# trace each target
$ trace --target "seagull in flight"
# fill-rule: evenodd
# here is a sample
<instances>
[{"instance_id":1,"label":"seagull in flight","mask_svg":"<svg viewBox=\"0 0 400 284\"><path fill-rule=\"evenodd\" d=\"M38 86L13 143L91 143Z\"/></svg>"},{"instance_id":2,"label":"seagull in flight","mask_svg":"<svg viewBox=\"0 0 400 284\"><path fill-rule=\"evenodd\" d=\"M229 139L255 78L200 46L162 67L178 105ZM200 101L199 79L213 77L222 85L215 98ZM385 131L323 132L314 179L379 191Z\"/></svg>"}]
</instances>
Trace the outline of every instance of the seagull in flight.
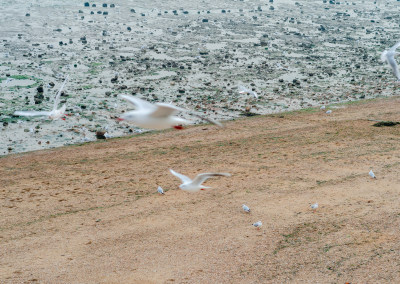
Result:
<instances>
[{"instance_id":1,"label":"seagull in flight","mask_svg":"<svg viewBox=\"0 0 400 284\"><path fill-rule=\"evenodd\" d=\"M203 182L212 177L219 176L224 176L228 177L232 175L228 173L204 173L197 175L195 179L193 179L193 180L186 176L182 174L178 173L171 169L170 168L170 172L177 177L182 181L182 184L178 187L184 190L190 192L198 192L199 190L203 190L207 188L212 188L202 185Z\"/></svg>"},{"instance_id":2,"label":"seagull in flight","mask_svg":"<svg viewBox=\"0 0 400 284\"><path fill-rule=\"evenodd\" d=\"M396 49L400 46L400 42L398 42L392 47L388 50L383 51L382 55L381 53L381 59L384 63L386 60L391 67L395 76L396 76L398 82L400 82L400 74L398 66L396 61L394 58L394 56L400 54L399 52L396 52Z\"/></svg>"},{"instance_id":3,"label":"seagull in flight","mask_svg":"<svg viewBox=\"0 0 400 284\"><path fill-rule=\"evenodd\" d=\"M152 104L146 101L132 96L126 95L122 95L120 96L134 106L137 110L130 111L123 114L117 119L124 122L124 120L133 122L136 125L143 128L160 130L165 129L172 127L176 129L183 129L182 124L188 124L191 122L187 120L173 115L178 111L183 112L189 112L189 111L171 104L161 103ZM223 126L220 123L204 117L200 115L194 113L192 114L202 119L215 124L219 126Z\"/></svg>"},{"instance_id":4,"label":"seagull in flight","mask_svg":"<svg viewBox=\"0 0 400 284\"><path fill-rule=\"evenodd\" d=\"M144 100L127 95L121 95L121 97L127 101L134 106L135 106L136 110L127 112L121 115L121 116L118 120L122 121L124 120L133 122L136 125L143 128L151 129L155 129L159 130L168 128L173 127L177 129L183 129L182 124L187 124L190 122L180 117L172 115L179 111L183 111L185 110L170 104L161 103L152 104Z\"/></svg>"},{"instance_id":5,"label":"seagull in flight","mask_svg":"<svg viewBox=\"0 0 400 284\"><path fill-rule=\"evenodd\" d=\"M65 114L66 107L65 103L60 109L57 109L60 99L61 93L65 85L68 80L68 74L56 95L54 101L54 105L52 110L50 111L16 111L15 110L14 115L23 116L29 116L27 117L34 116L46 116L50 119L52 120L56 120L61 117L64 121L65 119L66 118L62 118Z\"/></svg>"},{"instance_id":6,"label":"seagull in flight","mask_svg":"<svg viewBox=\"0 0 400 284\"><path fill-rule=\"evenodd\" d=\"M241 85L238 86L239 94L246 94L253 95L257 100L258 96L257 93Z\"/></svg>"}]
</instances>

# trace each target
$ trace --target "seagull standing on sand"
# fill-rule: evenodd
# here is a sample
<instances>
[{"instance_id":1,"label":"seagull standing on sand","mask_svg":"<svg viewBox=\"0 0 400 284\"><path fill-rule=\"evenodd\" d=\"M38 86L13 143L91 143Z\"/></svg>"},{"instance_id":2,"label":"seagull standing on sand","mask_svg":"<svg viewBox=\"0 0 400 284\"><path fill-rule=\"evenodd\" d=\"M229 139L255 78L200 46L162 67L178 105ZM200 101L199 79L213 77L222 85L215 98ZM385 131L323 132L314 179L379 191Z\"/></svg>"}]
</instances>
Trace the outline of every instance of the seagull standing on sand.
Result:
<instances>
[{"instance_id":1,"label":"seagull standing on sand","mask_svg":"<svg viewBox=\"0 0 400 284\"><path fill-rule=\"evenodd\" d=\"M247 205L243 204L242 207L245 212L250 213L250 209Z\"/></svg>"},{"instance_id":2,"label":"seagull standing on sand","mask_svg":"<svg viewBox=\"0 0 400 284\"><path fill-rule=\"evenodd\" d=\"M54 120L60 118L65 115L66 106L65 104L59 109L57 109L59 103L62 90L64 87L68 79L68 75L64 81L61 87L57 93L55 97L53 109L50 111L16 111L15 110L14 115L23 116L47 116L49 119Z\"/></svg>"},{"instance_id":3,"label":"seagull standing on sand","mask_svg":"<svg viewBox=\"0 0 400 284\"><path fill-rule=\"evenodd\" d=\"M164 190L159 186L158 187L157 192L162 195L164 194Z\"/></svg>"},{"instance_id":4,"label":"seagull standing on sand","mask_svg":"<svg viewBox=\"0 0 400 284\"><path fill-rule=\"evenodd\" d=\"M193 179L193 180L186 176L176 172L170 168L170 172L177 177L182 181L182 184L178 187L185 191L192 192L196 192L200 190L203 190L207 188L212 188L202 185L203 182L212 177L219 176L224 176L228 177L232 175L228 173L205 173L197 175L195 179Z\"/></svg>"},{"instance_id":5,"label":"seagull standing on sand","mask_svg":"<svg viewBox=\"0 0 400 284\"><path fill-rule=\"evenodd\" d=\"M381 53L381 59L384 63L386 60L391 67L395 76L396 76L398 82L400 82L400 74L398 66L396 61L394 58L395 55L400 54L399 52L396 52L396 49L400 46L400 42L398 42L392 47L388 50L383 51L382 55Z\"/></svg>"},{"instance_id":6,"label":"seagull standing on sand","mask_svg":"<svg viewBox=\"0 0 400 284\"><path fill-rule=\"evenodd\" d=\"M371 178L376 179L376 177L372 170L370 170L369 175Z\"/></svg>"},{"instance_id":7,"label":"seagull standing on sand","mask_svg":"<svg viewBox=\"0 0 400 284\"><path fill-rule=\"evenodd\" d=\"M251 224L258 229L260 229L261 225L262 227L262 223L263 222L259 221L258 222Z\"/></svg>"},{"instance_id":8,"label":"seagull standing on sand","mask_svg":"<svg viewBox=\"0 0 400 284\"><path fill-rule=\"evenodd\" d=\"M319 203L317 203L310 205L310 206L313 211L313 212L319 207L318 204Z\"/></svg>"},{"instance_id":9,"label":"seagull standing on sand","mask_svg":"<svg viewBox=\"0 0 400 284\"><path fill-rule=\"evenodd\" d=\"M258 96L257 93L241 85L238 86L239 94L248 94L253 95L257 100Z\"/></svg>"}]
</instances>

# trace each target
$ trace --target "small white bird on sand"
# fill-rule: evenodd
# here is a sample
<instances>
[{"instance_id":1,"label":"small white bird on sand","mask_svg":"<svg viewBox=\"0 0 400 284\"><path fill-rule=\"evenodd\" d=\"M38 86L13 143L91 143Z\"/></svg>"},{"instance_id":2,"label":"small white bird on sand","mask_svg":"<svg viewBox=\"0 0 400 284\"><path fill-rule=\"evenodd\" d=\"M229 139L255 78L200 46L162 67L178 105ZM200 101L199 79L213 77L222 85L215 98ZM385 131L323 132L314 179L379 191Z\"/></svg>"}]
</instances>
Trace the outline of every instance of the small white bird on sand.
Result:
<instances>
[{"instance_id":1,"label":"small white bird on sand","mask_svg":"<svg viewBox=\"0 0 400 284\"><path fill-rule=\"evenodd\" d=\"M50 111L16 111L15 110L14 115L23 116L47 116L49 119L54 120L61 118L64 120L63 116L65 116L66 105L65 104L59 109L57 109L59 103L62 90L64 87L68 79L68 75L64 81L60 88L55 97L53 109Z\"/></svg>"},{"instance_id":2,"label":"small white bird on sand","mask_svg":"<svg viewBox=\"0 0 400 284\"><path fill-rule=\"evenodd\" d=\"M127 112L121 115L121 116L118 120L122 121L125 120L133 122L136 125L143 128L160 130L165 129L172 127L176 129L183 129L182 125L191 123L189 122L191 121L172 115L179 111L184 112L191 113L196 116L208 122L213 123L219 126L223 126L220 123L207 118L171 104L161 103L152 104L144 100L130 96L126 95L121 95L122 98L126 100L130 103L135 106L136 110Z\"/></svg>"},{"instance_id":3,"label":"small white bird on sand","mask_svg":"<svg viewBox=\"0 0 400 284\"><path fill-rule=\"evenodd\" d=\"M251 224L258 229L260 229L261 225L262 227L262 223L263 222L259 221L258 222Z\"/></svg>"},{"instance_id":4,"label":"small white bird on sand","mask_svg":"<svg viewBox=\"0 0 400 284\"><path fill-rule=\"evenodd\" d=\"M241 85L238 86L239 94L248 94L252 95L256 98L258 98L258 97L257 93Z\"/></svg>"},{"instance_id":5,"label":"small white bird on sand","mask_svg":"<svg viewBox=\"0 0 400 284\"><path fill-rule=\"evenodd\" d=\"M328 110L327 112L326 110L326 114L331 114L332 112L332 110Z\"/></svg>"},{"instance_id":6,"label":"small white bird on sand","mask_svg":"<svg viewBox=\"0 0 400 284\"><path fill-rule=\"evenodd\" d=\"M399 52L396 52L396 49L400 46L400 42L398 42L392 47L388 50L383 51L382 55L381 53L381 59L384 63L386 60L391 67L393 72L396 77L398 82L400 82L400 74L398 66L396 61L394 58L395 55L400 54Z\"/></svg>"},{"instance_id":7,"label":"small white bird on sand","mask_svg":"<svg viewBox=\"0 0 400 284\"><path fill-rule=\"evenodd\" d=\"M310 205L311 209L314 211L319 207L317 202L316 204L315 202L315 204Z\"/></svg>"},{"instance_id":8,"label":"small white bird on sand","mask_svg":"<svg viewBox=\"0 0 400 284\"><path fill-rule=\"evenodd\" d=\"M245 212L250 213L250 209L247 205L243 204L242 207Z\"/></svg>"},{"instance_id":9,"label":"small white bird on sand","mask_svg":"<svg viewBox=\"0 0 400 284\"><path fill-rule=\"evenodd\" d=\"M158 193L163 195L164 193L164 191L159 185L157 191Z\"/></svg>"},{"instance_id":10,"label":"small white bird on sand","mask_svg":"<svg viewBox=\"0 0 400 284\"><path fill-rule=\"evenodd\" d=\"M196 192L200 190L203 190L207 188L212 188L202 185L203 182L212 177L219 176L224 176L228 177L232 175L228 173L204 173L197 175L195 179L193 179L193 180L186 176L176 172L170 168L170 172L177 177L182 181L182 184L178 187L184 190L190 192Z\"/></svg>"},{"instance_id":11,"label":"small white bird on sand","mask_svg":"<svg viewBox=\"0 0 400 284\"><path fill-rule=\"evenodd\" d=\"M370 170L369 175L371 178L376 179L376 177L372 170Z\"/></svg>"},{"instance_id":12,"label":"small white bird on sand","mask_svg":"<svg viewBox=\"0 0 400 284\"><path fill-rule=\"evenodd\" d=\"M326 106L321 106L320 108L321 110L325 110L326 108Z\"/></svg>"}]
</instances>

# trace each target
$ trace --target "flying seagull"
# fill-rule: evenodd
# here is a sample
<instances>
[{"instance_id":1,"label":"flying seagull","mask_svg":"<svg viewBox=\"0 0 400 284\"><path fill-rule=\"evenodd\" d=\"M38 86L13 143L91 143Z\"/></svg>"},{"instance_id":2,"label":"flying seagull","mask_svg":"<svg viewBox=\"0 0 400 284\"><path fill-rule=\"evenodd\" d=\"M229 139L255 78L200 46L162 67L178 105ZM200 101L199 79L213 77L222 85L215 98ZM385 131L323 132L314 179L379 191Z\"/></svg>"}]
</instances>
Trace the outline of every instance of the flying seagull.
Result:
<instances>
[{"instance_id":1,"label":"flying seagull","mask_svg":"<svg viewBox=\"0 0 400 284\"><path fill-rule=\"evenodd\" d=\"M124 120L133 122L136 125L143 128L160 130L165 129L172 127L178 129L183 129L182 125L191 123L187 120L173 115L177 112L189 112L189 111L171 104L161 103L151 104L151 103L141 99L127 95L121 95L122 98L126 100L136 108L136 110L130 111L122 114L118 120L122 121ZM200 115L194 113L192 114L196 116L211 123L213 123L219 126L223 126L220 123L204 117Z\"/></svg>"},{"instance_id":2,"label":"flying seagull","mask_svg":"<svg viewBox=\"0 0 400 284\"><path fill-rule=\"evenodd\" d=\"M66 106L65 104L59 109L57 109L60 99L61 93L65 85L68 80L68 76L67 76L64 81L56 95L54 101L54 105L52 110L50 111L16 111L15 110L14 115L23 116L46 116L50 119L55 120L65 115Z\"/></svg>"},{"instance_id":3,"label":"flying seagull","mask_svg":"<svg viewBox=\"0 0 400 284\"><path fill-rule=\"evenodd\" d=\"M396 76L398 82L400 82L400 74L398 66L396 61L394 58L395 55L400 54L399 52L396 52L396 49L400 46L400 42L398 42L392 47L388 50L383 51L381 55L381 59L384 63L386 60L391 67L395 76Z\"/></svg>"},{"instance_id":4,"label":"flying seagull","mask_svg":"<svg viewBox=\"0 0 400 284\"><path fill-rule=\"evenodd\" d=\"M258 98L258 97L257 93L241 85L239 85L238 88L240 94L248 94L252 95L256 98Z\"/></svg>"},{"instance_id":5,"label":"flying seagull","mask_svg":"<svg viewBox=\"0 0 400 284\"><path fill-rule=\"evenodd\" d=\"M228 177L232 175L228 173L204 173L197 175L195 179L193 179L193 180L186 176L182 174L178 173L171 169L170 168L170 172L177 177L182 181L182 184L178 187L184 190L190 192L196 192L200 190L204 190L206 188L212 188L202 185L203 182L212 177L219 176L224 176Z\"/></svg>"}]
</instances>

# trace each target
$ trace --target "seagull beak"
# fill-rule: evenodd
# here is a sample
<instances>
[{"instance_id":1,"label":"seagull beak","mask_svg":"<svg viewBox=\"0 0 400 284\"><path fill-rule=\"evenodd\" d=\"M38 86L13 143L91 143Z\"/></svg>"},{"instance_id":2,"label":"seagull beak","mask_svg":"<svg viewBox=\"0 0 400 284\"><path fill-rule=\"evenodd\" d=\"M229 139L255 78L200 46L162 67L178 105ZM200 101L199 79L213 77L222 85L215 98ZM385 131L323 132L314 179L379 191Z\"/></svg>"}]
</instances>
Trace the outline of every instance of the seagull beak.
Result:
<instances>
[{"instance_id":1,"label":"seagull beak","mask_svg":"<svg viewBox=\"0 0 400 284\"><path fill-rule=\"evenodd\" d=\"M125 119L120 118L116 118L117 121L123 121Z\"/></svg>"},{"instance_id":2,"label":"seagull beak","mask_svg":"<svg viewBox=\"0 0 400 284\"><path fill-rule=\"evenodd\" d=\"M175 126L172 127L179 130L185 129L182 127L184 126L179 125Z\"/></svg>"}]
</instances>

